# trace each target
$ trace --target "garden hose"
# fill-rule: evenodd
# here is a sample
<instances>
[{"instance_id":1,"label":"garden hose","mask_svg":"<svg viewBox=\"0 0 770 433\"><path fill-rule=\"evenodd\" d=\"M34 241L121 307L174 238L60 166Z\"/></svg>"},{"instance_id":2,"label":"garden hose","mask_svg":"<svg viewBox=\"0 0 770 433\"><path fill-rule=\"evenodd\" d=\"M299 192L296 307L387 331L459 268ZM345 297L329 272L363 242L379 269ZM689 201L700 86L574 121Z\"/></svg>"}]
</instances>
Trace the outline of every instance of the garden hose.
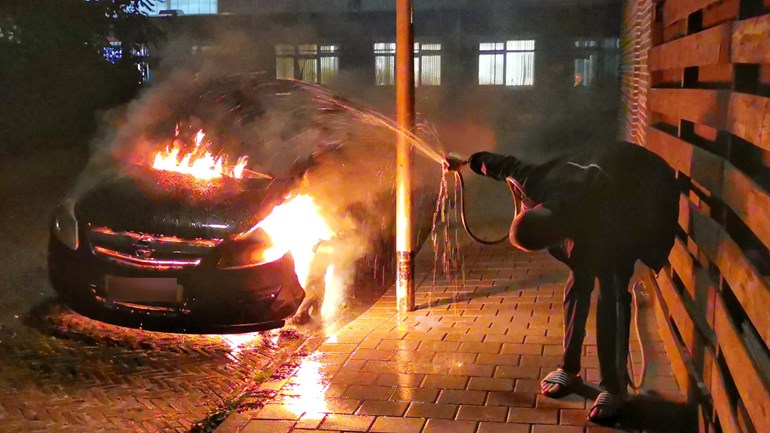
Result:
<instances>
[{"instance_id":1,"label":"garden hose","mask_svg":"<svg viewBox=\"0 0 770 433\"><path fill-rule=\"evenodd\" d=\"M455 176L455 180L460 186L460 213L462 225L469 236L475 241L484 245L494 245L499 244L505 241L509 238L508 233L499 239L493 240L484 240L475 235L470 229L467 223L465 204L465 187L463 175L457 170L452 170ZM521 212L522 200L522 193L516 185L514 180L507 178L506 181L513 200L514 208L513 219Z\"/></svg>"}]
</instances>

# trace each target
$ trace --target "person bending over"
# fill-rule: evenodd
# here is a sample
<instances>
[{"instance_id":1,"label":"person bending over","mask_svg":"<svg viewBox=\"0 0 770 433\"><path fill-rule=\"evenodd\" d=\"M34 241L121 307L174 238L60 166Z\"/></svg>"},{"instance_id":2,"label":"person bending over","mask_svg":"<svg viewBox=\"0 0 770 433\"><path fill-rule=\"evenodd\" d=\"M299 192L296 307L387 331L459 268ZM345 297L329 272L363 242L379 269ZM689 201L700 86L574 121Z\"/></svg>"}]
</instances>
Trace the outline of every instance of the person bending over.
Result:
<instances>
[{"instance_id":1,"label":"person bending over","mask_svg":"<svg viewBox=\"0 0 770 433\"><path fill-rule=\"evenodd\" d=\"M564 289L563 308L564 333L562 358L558 367L541 380L541 393L552 398L560 398L573 393L582 382L580 375L582 346L595 279L599 282L596 331L602 390L589 413L589 419L596 422L606 421L618 416L627 397L629 381L627 366L629 342L631 296L627 288L638 259L657 273L664 266L674 242L677 223L679 194L673 170L658 156L637 145L622 142L590 155L574 153L539 164L529 163L516 157L484 152L476 153L467 158L452 153L445 162L446 169L459 170L467 164L476 173L498 180L511 180L524 196L525 210L515 217L510 228L509 239L512 245L524 251L545 250L569 267L570 273Z\"/></svg>"}]
</instances>

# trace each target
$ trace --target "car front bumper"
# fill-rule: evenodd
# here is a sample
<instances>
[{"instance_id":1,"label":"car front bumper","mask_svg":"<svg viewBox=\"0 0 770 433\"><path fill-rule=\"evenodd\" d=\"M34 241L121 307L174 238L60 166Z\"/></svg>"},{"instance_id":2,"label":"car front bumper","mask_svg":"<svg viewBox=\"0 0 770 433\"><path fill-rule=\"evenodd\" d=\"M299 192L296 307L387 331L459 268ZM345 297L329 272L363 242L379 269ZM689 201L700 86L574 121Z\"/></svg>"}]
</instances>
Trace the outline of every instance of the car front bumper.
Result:
<instances>
[{"instance_id":1,"label":"car front bumper","mask_svg":"<svg viewBox=\"0 0 770 433\"><path fill-rule=\"evenodd\" d=\"M294 314L304 298L305 294L295 275L293 260L289 254L276 261L244 269L226 270L217 268L217 254L202 257L198 265L175 269L162 270L123 265L98 254L84 241L76 251L69 249L52 236L49 245L48 262L49 274L53 287L67 305L79 313L97 320L118 325L159 331L193 333L242 332L269 329L284 326L284 320ZM114 277L136 286L142 294L138 299L116 299L114 290L110 293L108 279ZM151 282L159 278L176 283L176 291L170 298L167 293L154 296L152 283L142 287L144 281Z\"/></svg>"}]
</instances>

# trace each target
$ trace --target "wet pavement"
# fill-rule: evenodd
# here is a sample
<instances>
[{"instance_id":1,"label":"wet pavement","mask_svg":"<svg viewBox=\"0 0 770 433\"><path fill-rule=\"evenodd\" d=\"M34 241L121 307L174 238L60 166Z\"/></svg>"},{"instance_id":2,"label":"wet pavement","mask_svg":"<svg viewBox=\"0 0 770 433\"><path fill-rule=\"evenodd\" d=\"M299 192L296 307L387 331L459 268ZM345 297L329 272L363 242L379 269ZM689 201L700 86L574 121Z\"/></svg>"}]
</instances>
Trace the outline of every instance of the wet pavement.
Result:
<instances>
[{"instance_id":1,"label":"wet pavement","mask_svg":"<svg viewBox=\"0 0 770 433\"><path fill-rule=\"evenodd\" d=\"M686 411L659 336L650 304L642 307L641 333L648 360L648 373L643 393L630 401L628 412L613 429L586 423L587 410L597 392L598 373L593 316L589 323L583 361L583 375L590 383L580 393L557 401L538 394L539 379L557 364L561 350L561 295L567 269L543 253L518 253L507 247L483 247L467 244L463 249L467 274L465 287L456 287L442 279L433 287L428 264L418 261L417 311L400 318L395 312L395 292L389 291L374 306L338 331L330 334L305 356L296 357L260 386L260 392L239 407L217 428L216 433L354 432L403 433L595 433L615 431L680 431L689 429L689 423L682 423Z\"/></svg>"},{"instance_id":2,"label":"wet pavement","mask_svg":"<svg viewBox=\"0 0 770 433\"><path fill-rule=\"evenodd\" d=\"M392 291L343 328L294 328L237 336L190 336L133 330L93 322L57 305L45 274L45 254L50 214L84 159L62 152L47 157L0 162L0 203L6 215L0 231L0 361L0 432L54 431L58 432L209 431L223 419L216 432L359 431L386 432L564 432L597 433L604 430L585 424L586 400L576 396L558 402L537 395L538 379L556 364L561 348L561 290L567 271L545 255L517 253L505 247L464 246L467 274L465 287L451 287L443 279L430 286L431 253L427 248L418 261L418 311L398 318ZM680 397L654 323L647 308L643 317L643 334L651 363L647 387L672 397L657 407L676 412ZM592 329L590 324L584 374L591 382L597 382L597 361ZM343 324L349 319L341 316L336 323Z\"/></svg>"},{"instance_id":3,"label":"wet pavement","mask_svg":"<svg viewBox=\"0 0 770 433\"><path fill-rule=\"evenodd\" d=\"M0 161L0 207L3 211L3 223L0 227L0 392L0 432L87 432L168 431L187 432L228 411L257 384L272 374L268 371L296 352L315 332L311 329L293 329L235 336L190 336L134 330L102 324L73 313L57 304L47 280L45 262L50 219L57 202L85 161L84 154L62 151Z\"/></svg>"}]
</instances>

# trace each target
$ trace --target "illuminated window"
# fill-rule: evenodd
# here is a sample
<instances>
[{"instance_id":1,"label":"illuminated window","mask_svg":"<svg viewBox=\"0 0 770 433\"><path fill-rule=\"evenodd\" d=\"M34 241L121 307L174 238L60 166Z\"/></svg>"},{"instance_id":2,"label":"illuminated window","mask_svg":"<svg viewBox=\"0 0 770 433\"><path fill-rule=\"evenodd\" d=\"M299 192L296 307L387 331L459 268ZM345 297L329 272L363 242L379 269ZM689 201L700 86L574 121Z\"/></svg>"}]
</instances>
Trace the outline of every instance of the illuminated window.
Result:
<instances>
[{"instance_id":1,"label":"illuminated window","mask_svg":"<svg viewBox=\"0 0 770 433\"><path fill-rule=\"evenodd\" d=\"M487 42L479 44L479 70L478 77L480 85L532 86L534 82L534 76L535 40L512 40L504 42Z\"/></svg>"},{"instance_id":2,"label":"illuminated window","mask_svg":"<svg viewBox=\"0 0 770 433\"><path fill-rule=\"evenodd\" d=\"M415 86L425 85L426 86L437 86L441 84L441 44L431 43L420 43L418 42L414 44L414 74ZM395 85L395 63L396 43L374 43L375 63L375 84L379 86Z\"/></svg>"},{"instance_id":3,"label":"illuminated window","mask_svg":"<svg viewBox=\"0 0 770 433\"><path fill-rule=\"evenodd\" d=\"M436 44L414 43L414 70L415 86L439 86L441 83L441 44Z\"/></svg>"},{"instance_id":4,"label":"illuminated window","mask_svg":"<svg viewBox=\"0 0 770 433\"><path fill-rule=\"evenodd\" d=\"M183 12L181 14L189 15L218 14L218 0L155 0L151 6L145 8L149 15L159 15L163 11L174 10Z\"/></svg>"},{"instance_id":5,"label":"illuminated window","mask_svg":"<svg viewBox=\"0 0 770 433\"><path fill-rule=\"evenodd\" d=\"M332 45L303 44L297 45L276 45L276 79L299 79L315 83L328 84L339 72L339 46Z\"/></svg>"},{"instance_id":6,"label":"illuminated window","mask_svg":"<svg viewBox=\"0 0 770 433\"><path fill-rule=\"evenodd\" d=\"M375 85L380 86L395 85L395 61L396 43L392 42L388 43L374 43L375 65Z\"/></svg>"}]
</instances>

